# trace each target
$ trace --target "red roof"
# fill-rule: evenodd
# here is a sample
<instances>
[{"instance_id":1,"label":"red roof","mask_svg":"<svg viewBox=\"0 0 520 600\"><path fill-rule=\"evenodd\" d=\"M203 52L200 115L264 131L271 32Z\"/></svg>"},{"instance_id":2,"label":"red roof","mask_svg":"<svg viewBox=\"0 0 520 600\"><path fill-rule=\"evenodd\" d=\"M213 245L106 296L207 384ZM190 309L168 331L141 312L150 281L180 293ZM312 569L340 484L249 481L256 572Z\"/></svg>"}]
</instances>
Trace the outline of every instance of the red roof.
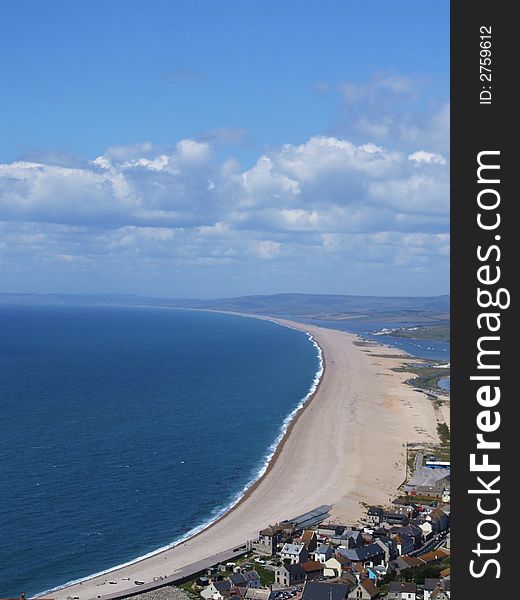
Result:
<instances>
[{"instance_id":1,"label":"red roof","mask_svg":"<svg viewBox=\"0 0 520 600\"><path fill-rule=\"evenodd\" d=\"M319 571L323 570L324 566L323 564L318 561L307 561L309 562L300 563L301 567L308 573L310 572Z\"/></svg>"}]
</instances>

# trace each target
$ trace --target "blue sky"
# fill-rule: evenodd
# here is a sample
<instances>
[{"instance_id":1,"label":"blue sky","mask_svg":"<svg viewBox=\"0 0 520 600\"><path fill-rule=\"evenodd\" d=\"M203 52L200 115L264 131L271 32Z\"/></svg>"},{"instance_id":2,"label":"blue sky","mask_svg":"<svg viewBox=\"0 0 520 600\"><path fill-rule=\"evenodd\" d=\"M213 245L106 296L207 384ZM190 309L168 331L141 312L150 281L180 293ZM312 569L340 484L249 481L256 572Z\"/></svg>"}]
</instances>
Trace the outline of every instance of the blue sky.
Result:
<instances>
[{"instance_id":1,"label":"blue sky","mask_svg":"<svg viewBox=\"0 0 520 600\"><path fill-rule=\"evenodd\" d=\"M71 292L125 292L177 296L214 296L291 291L373 294L428 294L448 292L449 234L449 2L445 1L224 0L0 1L1 93L0 108L0 291Z\"/></svg>"}]
</instances>

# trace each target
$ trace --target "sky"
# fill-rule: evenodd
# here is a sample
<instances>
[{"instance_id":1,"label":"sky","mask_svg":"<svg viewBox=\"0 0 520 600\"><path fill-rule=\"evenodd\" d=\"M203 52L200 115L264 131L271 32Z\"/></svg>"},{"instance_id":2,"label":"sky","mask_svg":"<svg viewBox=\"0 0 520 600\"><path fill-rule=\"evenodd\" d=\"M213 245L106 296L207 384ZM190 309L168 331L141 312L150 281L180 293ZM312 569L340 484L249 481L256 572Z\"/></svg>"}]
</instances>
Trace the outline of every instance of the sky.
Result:
<instances>
[{"instance_id":1,"label":"sky","mask_svg":"<svg viewBox=\"0 0 520 600\"><path fill-rule=\"evenodd\" d=\"M0 0L0 243L0 292L69 293L131 293L167 297L216 297L285 292L388 295L433 295L449 293L449 4L448 0L172 0Z\"/></svg>"}]
</instances>

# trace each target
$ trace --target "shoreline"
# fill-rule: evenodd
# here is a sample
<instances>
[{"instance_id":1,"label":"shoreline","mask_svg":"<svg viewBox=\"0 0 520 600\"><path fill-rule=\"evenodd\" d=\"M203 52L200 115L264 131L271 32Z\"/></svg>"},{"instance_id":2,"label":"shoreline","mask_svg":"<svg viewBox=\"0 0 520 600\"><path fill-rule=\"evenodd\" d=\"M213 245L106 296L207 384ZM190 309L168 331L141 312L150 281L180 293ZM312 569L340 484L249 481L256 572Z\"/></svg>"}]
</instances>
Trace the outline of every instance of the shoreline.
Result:
<instances>
[{"instance_id":1,"label":"shoreline","mask_svg":"<svg viewBox=\"0 0 520 600\"><path fill-rule=\"evenodd\" d=\"M308 393L299 404L282 422L280 434L268 448L268 452L273 448L272 452L267 456L257 476L253 479L239 492L236 500L232 500L228 505L222 508L222 512L212 520L192 528L193 533L188 532L185 536L168 545L126 562L55 587L38 593L30 598L39 598L50 593L59 592L76 585L80 585L92 579L112 573L120 569L133 566L173 549L207 531L229 515L243 503L247 500L264 478L268 476L297 420L310 404L317 393L326 371L326 362L323 350L318 342L310 332L302 328L293 325L300 325L296 322L281 320L272 317L242 313L201 309L176 309L172 310L188 310L217 313L269 321L277 325L305 333L311 343L318 349L317 356L319 365ZM170 308L168 307L151 307L146 306L142 308Z\"/></svg>"},{"instance_id":2,"label":"shoreline","mask_svg":"<svg viewBox=\"0 0 520 600\"><path fill-rule=\"evenodd\" d=\"M146 572L149 567L159 573L164 573L165 564L161 563L162 572L158 570L158 561L164 560L168 562L168 575L173 574L180 569L179 564L193 562L188 556L184 559L178 556L173 557L177 560L169 561L174 553L179 554L188 546L195 547L200 540L203 545L208 537L213 543L209 557L217 553L213 550L221 550L238 545L237 540L242 544L257 534L260 528L283 518L290 518L303 511L289 500L288 506L284 510L293 510L290 514L280 514L284 509L277 510L277 506L270 507L269 517L278 517L269 521L267 515L264 520L258 522L253 530L249 530L242 517L238 516L240 529L248 534L241 537L235 536L233 544L218 539L219 531L216 532L217 540L211 539L215 530L221 530L227 522L236 520L235 516L244 511L244 507L255 503L256 496L267 495L261 491L268 487L273 471L285 471L293 465L281 459L292 452L290 446L298 446L298 437L293 435L295 428L302 429L316 421L310 414L318 397L323 409L327 400L327 390L322 389L331 381L330 369L338 358L330 348L324 348L323 339L332 339L334 343L343 345L355 359L362 362L362 355L367 353L365 348L355 346L354 342L359 336L336 330L332 330L272 317L217 311L238 316L268 320L277 324L305 332L321 352L321 374L312 392L304 399L302 404L293 414L260 476L247 487L236 502L210 523L197 532L176 542L172 545L126 563L78 580L39 594L53 593L56 599L72 594L80 596L81 600L100 597L99 592L109 593L109 588L99 589L105 576L116 579L125 575L131 577L131 584L124 585L121 580L117 586L110 586L110 591L120 593L129 587L134 588L133 578L146 579L138 573ZM300 505L311 508L325 502L329 497L318 494L324 502L310 499L305 505L305 498L300 498ZM347 370L340 377L336 372L335 376L342 383L348 382L349 376L356 375ZM209 555L200 547L195 554L200 559ZM382 352L389 354L387 347L376 344L380 357ZM399 362L414 358L401 352ZM357 503L346 497L346 504ZM342 488L336 479L332 483L339 484L335 488ZM331 481L325 481L330 488ZM300 427L303 420L308 422ZM175 566L175 571L170 570Z\"/></svg>"}]
</instances>

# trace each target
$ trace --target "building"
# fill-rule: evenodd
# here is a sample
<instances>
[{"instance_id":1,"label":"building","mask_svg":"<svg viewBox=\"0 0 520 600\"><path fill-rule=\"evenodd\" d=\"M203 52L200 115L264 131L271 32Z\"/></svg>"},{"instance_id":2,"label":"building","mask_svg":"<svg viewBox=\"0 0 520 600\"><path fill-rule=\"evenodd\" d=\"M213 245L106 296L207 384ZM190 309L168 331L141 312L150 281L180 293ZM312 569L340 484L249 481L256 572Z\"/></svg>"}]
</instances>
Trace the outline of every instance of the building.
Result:
<instances>
[{"instance_id":1,"label":"building","mask_svg":"<svg viewBox=\"0 0 520 600\"><path fill-rule=\"evenodd\" d=\"M384 512L381 518L381 523L387 523L390 525L399 525L403 526L409 524L409 520L408 515L400 512Z\"/></svg>"},{"instance_id":2,"label":"building","mask_svg":"<svg viewBox=\"0 0 520 600\"><path fill-rule=\"evenodd\" d=\"M301 538L301 542L302 542L309 553L314 552L317 546L317 535L315 531L311 530L305 530Z\"/></svg>"},{"instance_id":3,"label":"building","mask_svg":"<svg viewBox=\"0 0 520 600\"><path fill-rule=\"evenodd\" d=\"M381 564L385 561L385 555L387 551L378 543L375 543L359 548L343 550L339 550L337 554L341 553L344 556L349 560L353 562L371 563L372 565Z\"/></svg>"},{"instance_id":4,"label":"building","mask_svg":"<svg viewBox=\"0 0 520 600\"><path fill-rule=\"evenodd\" d=\"M413 539L415 547L416 548L420 547L422 541L423 533L421 528L414 524L409 524L402 527L392 527L389 531L390 536L401 535L405 535L410 537Z\"/></svg>"},{"instance_id":5,"label":"building","mask_svg":"<svg viewBox=\"0 0 520 600\"><path fill-rule=\"evenodd\" d=\"M278 545L283 540L283 529L277 526L269 526L259 532L259 539L253 543L253 548L257 553L272 556L276 554Z\"/></svg>"},{"instance_id":6,"label":"building","mask_svg":"<svg viewBox=\"0 0 520 600\"><path fill-rule=\"evenodd\" d=\"M329 559L333 556L334 552L331 546L326 544L320 544L314 553L314 560L321 562L323 565Z\"/></svg>"},{"instance_id":7,"label":"building","mask_svg":"<svg viewBox=\"0 0 520 600\"><path fill-rule=\"evenodd\" d=\"M433 469L425 467L418 467L411 478L403 487L405 492L411 495L415 495L433 497L441 497L445 489L450 487L450 469L443 468Z\"/></svg>"},{"instance_id":8,"label":"building","mask_svg":"<svg viewBox=\"0 0 520 600\"><path fill-rule=\"evenodd\" d=\"M450 556L450 552L445 549L441 548L424 554L422 554L418 557L427 564L431 564L439 562Z\"/></svg>"},{"instance_id":9,"label":"building","mask_svg":"<svg viewBox=\"0 0 520 600\"><path fill-rule=\"evenodd\" d=\"M244 600L271 600L273 595L271 590L263 588L258 589L248 588L245 593Z\"/></svg>"},{"instance_id":10,"label":"building","mask_svg":"<svg viewBox=\"0 0 520 600\"><path fill-rule=\"evenodd\" d=\"M359 531L349 530L345 530L341 535L337 535L332 538L332 542L339 545L343 546L347 548L352 548L361 547L364 543L363 534Z\"/></svg>"},{"instance_id":11,"label":"building","mask_svg":"<svg viewBox=\"0 0 520 600\"><path fill-rule=\"evenodd\" d=\"M384 562L387 563L396 558L399 554L396 542L389 537L381 537L375 540L375 544L379 545L383 549L384 553Z\"/></svg>"},{"instance_id":12,"label":"building","mask_svg":"<svg viewBox=\"0 0 520 600\"><path fill-rule=\"evenodd\" d=\"M250 588L257 589L261 587L260 579L259 575L256 570L252 570L248 571L244 571L236 573L227 578L230 583L231 583L232 587L246 588Z\"/></svg>"},{"instance_id":13,"label":"building","mask_svg":"<svg viewBox=\"0 0 520 600\"><path fill-rule=\"evenodd\" d=\"M367 578L374 580L376 583L386 575L388 571L388 567L385 565L376 565L378 566L366 567L366 574Z\"/></svg>"},{"instance_id":14,"label":"building","mask_svg":"<svg viewBox=\"0 0 520 600\"><path fill-rule=\"evenodd\" d=\"M416 600L417 589L417 585L415 583L401 582L397 582L395 581L390 583L388 595L386 596L386 600Z\"/></svg>"},{"instance_id":15,"label":"building","mask_svg":"<svg viewBox=\"0 0 520 600\"><path fill-rule=\"evenodd\" d=\"M405 555L397 558L389 563L389 569L399 575L404 571L415 568L423 566L426 564L422 559Z\"/></svg>"},{"instance_id":16,"label":"building","mask_svg":"<svg viewBox=\"0 0 520 600\"><path fill-rule=\"evenodd\" d=\"M421 528L422 532L422 538L426 541L432 537L433 535L433 526L431 521L421 521L423 522L418 522L418 526Z\"/></svg>"},{"instance_id":17,"label":"building","mask_svg":"<svg viewBox=\"0 0 520 600\"><path fill-rule=\"evenodd\" d=\"M278 567L275 572L275 582L283 586L288 587L298 585L304 583L307 574L300 564L294 563L296 564L289 564Z\"/></svg>"},{"instance_id":18,"label":"building","mask_svg":"<svg viewBox=\"0 0 520 600\"><path fill-rule=\"evenodd\" d=\"M379 596L378 590L372 580L368 579L363 579L348 595L348 600L373 600Z\"/></svg>"},{"instance_id":19,"label":"building","mask_svg":"<svg viewBox=\"0 0 520 600\"><path fill-rule=\"evenodd\" d=\"M325 565L318 561L307 561L309 562L299 563L304 570L306 575L306 580L315 580L320 578L323 576L324 566Z\"/></svg>"},{"instance_id":20,"label":"building","mask_svg":"<svg viewBox=\"0 0 520 600\"><path fill-rule=\"evenodd\" d=\"M426 515L425 520L432 522L432 529L434 533L437 533L445 531L449 528L449 524L450 520L449 515L439 508L435 508L429 515Z\"/></svg>"},{"instance_id":21,"label":"building","mask_svg":"<svg viewBox=\"0 0 520 600\"><path fill-rule=\"evenodd\" d=\"M367 515L367 522L374 525L380 525L384 511L381 507L372 507L374 506L368 508Z\"/></svg>"},{"instance_id":22,"label":"building","mask_svg":"<svg viewBox=\"0 0 520 600\"><path fill-rule=\"evenodd\" d=\"M212 582L205 588L200 592L200 595L207 600L210 598L223 598L227 594L228 594L231 588L231 583L227 580L218 581Z\"/></svg>"},{"instance_id":23,"label":"building","mask_svg":"<svg viewBox=\"0 0 520 600\"><path fill-rule=\"evenodd\" d=\"M350 567L351 563L349 559L338 552L336 555L327 560L324 564L324 568L323 575L326 577L341 577L344 569Z\"/></svg>"},{"instance_id":24,"label":"building","mask_svg":"<svg viewBox=\"0 0 520 600\"><path fill-rule=\"evenodd\" d=\"M450 579L438 579L426 578L424 582L424 600L445 600L450 597Z\"/></svg>"},{"instance_id":25,"label":"building","mask_svg":"<svg viewBox=\"0 0 520 600\"><path fill-rule=\"evenodd\" d=\"M415 547L414 540L412 537L405 534L397 534L391 537L396 544L397 550L399 555L404 555L409 553L413 551Z\"/></svg>"},{"instance_id":26,"label":"building","mask_svg":"<svg viewBox=\"0 0 520 600\"><path fill-rule=\"evenodd\" d=\"M281 549L280 554L282 561L287 562L291 564L295 564L308 561L309 555L304 543L296 544L289 543L285 543Z\"/></svg>"},{"instance_id":27,"label":"building","mask_svg":"<svg viewBox=\"0 0 520 600\"><path fill-rule=\"evenodd\" d=\"M304 586L301 600L345 600L349 591L350 587L348 584L342 583L316 582L312 581L307 581Z\"/></svg>"}]
</instances>

